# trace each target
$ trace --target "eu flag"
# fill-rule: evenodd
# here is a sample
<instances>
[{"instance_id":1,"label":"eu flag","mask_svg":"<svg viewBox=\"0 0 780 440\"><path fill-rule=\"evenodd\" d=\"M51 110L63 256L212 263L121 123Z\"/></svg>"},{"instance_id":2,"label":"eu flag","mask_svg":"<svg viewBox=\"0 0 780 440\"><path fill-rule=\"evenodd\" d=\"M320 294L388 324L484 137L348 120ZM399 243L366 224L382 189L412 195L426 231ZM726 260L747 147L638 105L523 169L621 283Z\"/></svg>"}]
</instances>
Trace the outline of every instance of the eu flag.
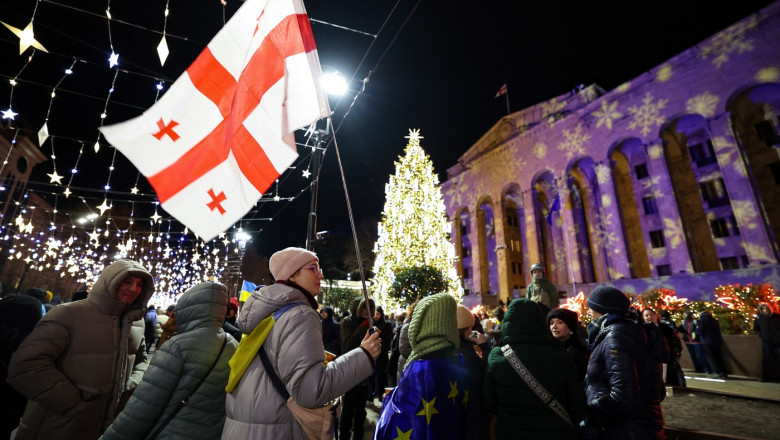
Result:
<instances>
[{"instance_id":1,"label":"eu flag","mask_svg":"<svg viewBox=\"0 0 780 440\"><path fill-rule=\"evenodd\" d=\"M445 358L413 360L406 368L397 387L385 398L373 440L415 440L458 439L465 438L466 410L470 393L481 392L481 390L468 390L467 374L460 355Z\"/></svg>"}]
</instances>

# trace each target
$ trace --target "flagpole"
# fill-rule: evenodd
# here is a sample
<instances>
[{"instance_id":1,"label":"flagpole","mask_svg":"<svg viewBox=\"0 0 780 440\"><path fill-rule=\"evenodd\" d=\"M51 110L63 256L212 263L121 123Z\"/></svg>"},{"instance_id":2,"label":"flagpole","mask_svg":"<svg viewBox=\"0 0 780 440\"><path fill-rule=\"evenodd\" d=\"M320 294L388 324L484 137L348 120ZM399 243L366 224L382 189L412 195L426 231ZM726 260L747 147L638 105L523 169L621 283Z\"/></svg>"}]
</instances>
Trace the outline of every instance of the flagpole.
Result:
<instances>
[{"instance_id":1,"label":"flagpole","mask_svg":"<svg viewBox=\"0 0 780 440\"><path fill-rule=\"evenodd\" d=\"M373 317L371 314L369 299L370 299L367 291L364 268L358 241L354 218L344 172L336 137L334 132L332 139L332 142L335 149L338 164L342 180L343 187L347 206L348 216L350 222L359 270L363 295L366 305L368 324L369 330L373 329ZM329 123L332 125L331 117L328 117Z\"/></svg>"},{"instance_id":2,"label":"flagpole","mask_svg":"<svg viewBox=\"0 0 780 440\"><path fill-rule=\"evenodd\" d=\"M306 249L313 252L315 250L316 234L318 190L320 164L320 160L322 155L321 146L330 132L330 117L326 121L326 126L324 130L315 130L313 136L315 139L315 146L312 155L312 181L310 185L311 194L310 209L307 228Z\"/></svg>"}]
</instances>

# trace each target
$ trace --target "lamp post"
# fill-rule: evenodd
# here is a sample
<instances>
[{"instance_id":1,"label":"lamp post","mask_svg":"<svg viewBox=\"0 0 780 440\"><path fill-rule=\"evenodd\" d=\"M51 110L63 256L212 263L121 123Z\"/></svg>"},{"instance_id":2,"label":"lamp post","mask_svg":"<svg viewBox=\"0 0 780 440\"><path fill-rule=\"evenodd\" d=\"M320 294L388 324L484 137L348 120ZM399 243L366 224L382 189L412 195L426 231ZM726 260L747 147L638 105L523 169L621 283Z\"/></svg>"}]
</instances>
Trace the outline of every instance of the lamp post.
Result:
<instances>
[{"instance_id":1,"label":"lamp post","mask_svg":"<svg viewBox=\"0 0 780 440\"><path fill-rule=\"evenodd\" d=\"M251 241L251 235L243 231L243 230L240 226L238 230L234 235L234 241L236 244L236 250L238 254L237 271L236 269L237 277L237 281L235 285L237 287L231 295L239 296L238 294L243 283L242 270L243 259L246 251L246 246L249 241Z\"/></svg>"},{"instance_id":2,"label":"lamp post","mask_svg":"<svg viewBox=\"0 0 780 440\"><path fill-rule=\"evenodd\" d=\"M317 237L316 228L317 212L316 214L319 175L320 161L324 152L323 146L332 134L331 119L327 118L325 122L325 129L314 129L313 136L314 144L312 156L312 180L310 186L311 195L310 210L308 220L306 242L306 249L313 252ZM337 69L322 75L322 86L328 95L337 96L343 95L348 89L347 83Z\"/></svg>"}]
</instances>

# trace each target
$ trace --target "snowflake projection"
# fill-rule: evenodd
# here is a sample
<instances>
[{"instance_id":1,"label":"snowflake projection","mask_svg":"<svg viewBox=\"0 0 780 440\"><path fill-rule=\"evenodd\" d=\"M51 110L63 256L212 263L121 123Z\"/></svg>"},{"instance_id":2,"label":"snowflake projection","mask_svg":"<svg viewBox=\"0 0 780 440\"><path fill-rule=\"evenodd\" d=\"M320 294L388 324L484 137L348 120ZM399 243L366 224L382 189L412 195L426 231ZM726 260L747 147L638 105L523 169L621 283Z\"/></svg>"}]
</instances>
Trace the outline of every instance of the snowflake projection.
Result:
<instances>
[{"instance_id":1,"label":"snowflake projection","mask_svg":"<svg viewBox=\"0 0 780 440\"><path fill-rule=\"evenodd\" d=\"M450 209L458 208L464 205L464 194L468 194L470 189L469 180L465 178L466 173L461 173L455 177L444 191L443 195L446 202Z\"/></svg>"},{"instance_id":2,"label":"snowflake projection","mask_svg":"<svg viewBox=\"0 0 780 440\"><path fill-rule=\"evenodd\" d=\"M556 98L554 98L541 104L541 109L543 117L546 117L551 115L555 115L565 108L567 103L564 101L559 103Z\"/></svg>"},{"instance_id":3,"label":"snowflake projection","mask_svg":"<svg viewBox=\"0 0 780 440\"><path fill-rule=\"evenodd\" d=\"M656 81L661 82L665 82L672 78L673 72L673 67L669 64L665 64L657 71L656 76Z\"/></svg>"},{"instance_id":4,"label":"snowflake projection","mask_svg":"<svg viewBox=\"0 0 780 440\"><path fill-rule=\"evenodd\" d=\"M657 159L661 157L663 153L663 150L661 146L657 144L655 144L648 147L647 152L650 159Z\"/></svg>"},{"instance_id":5,"label":"snowflake projection","mask_svg":"<svg viewBox=\"0 0 780 440\"><path fill-rule=\"evenodd\" d=\"M611 180L611 173L610 169L607 165L599 163L595 167L595 171L599 185L603 185L607 183Z\"/></svg>"},{"instance_id":6,"label":"snowflake projection","mask_svg":"<svg viewBox=\"0 0 780 440\"><path fill-rule=\"evenodd\" d=\"M566 255L565 246L556 246L554 252L555 266L557 267L566 268Z\"/></svg>"},{"instance_id":7,"label":"snowflake projection","mask_svg":"<svg viewBox=\"0 0 780 440\"><path fill-rule=\"evenodd\" d=\"M659 248L651 248L648 250L648 254L650 258L655 260L659 260L663 258L667 255L667 250L664 246Z\"/></svg>"},{"instance_id":8,"label":"snowflake projection","mask_svg":"<svg viewBox=\"0 0 780 440\"><path fill-rule=\"evenodd\" d=\"M563 142L558 145L558 149L566 152L567 159L570 159L576 155L581 155L585 154L585 150L583 146L592 136L583 130L582 123L581 123L573 130L564 129L562 133L565 139Z\"/></svg>"},{"instance_id":9,"label":"snowflake projection","mask_svg":"<svg viewBox=\"0 0 780 440\"><path fill-rule=\"evenodd\" d=\"M612 204L612 199L611 195L607 194L602 194L601 198L601 202L602 206L607 207L611 206Z\"/></svg>"},{"instance_id":10,"label":"snowflake projection","mask_svg":"<svg viewBox=\"0 0 780 440\"><path fill-rule=\"evenodd\" d=\"M610 104L605 99L601 104L601 109L593 112L593 114L597 119L596 129L604 125L607 129L611 130L613 126L613 120L617 120L623 117L623 114L616 110L618 103L617 99Z\"/></svg>"},{"instance_id":11,"label":"snowflake projection","mask_svg":"<svg viewBox=\"0 0 780 440\"><path fill-rule=\"evenodd\" d=\"M533 148L533 154L536 158L541 160L542 159L546 156L548 148L546 144L542 142L538 142L540 143L535 144Z\"/></svg>"},{"instance_id":12,"label":"snowflake projection","mask_svg":"<svg viewBox=\"0 0 780 440\"><path fill-rule=\"evenodd\" d=\"M755 222L758 218L758 213L754 203L746 200L732 200L733 212L737 221L741 228L756 229L759 225Z\"/></svg>"},{"instance_id":13,"label":"snowflake projection","mask_svg":"<svg viewBox=\"0 0 780 440\"><path fill-rule=\"evenodd\" d=\"M760 83L776 82L780 81L780 68L776 67L769 67L761 69L757 72L755 76L755 80Z\"/></svg>"},{"instance_id":14,"label":"snowflake projection","mask_svg":"<svg viewBox=\"0 0 780 440\"><path fill-rule=\"evenodd\" d=\"M660 99L654 103L652 94L648 91L641 106L633 106L628 108L629 113L633 115L634 119L627 127L632 130L636 129L640 129L642 136L647 136L654 126L661 124L665 119L661 112L666 106L668 99Z\"/></svg>"},{"instance_id":15,"label":"snowflake projection","mask_svg":"<svg viewBox=\"0 0 780 440\"><path fill-rule=\"evenodd\" d=\"M750 256L750 260L754 263L761 264L772 263L776 263L775 259L771 255L767 246L763 246L759 244L749 243L743 243L743 247L745 250L746 254Z\"/></svg>"},{"instance_id":16,"label":"snowflake projection","mask_svg":"<svg viewBox=\"0 0 780 440\"><path fill-rule=\"evenodd\" d=\"M660 187L660 182L661 176L652 176L652 177L641 180L641 182L643 189L657 199L663 198L664 194Z\"/></svg>"},{"instance_id":17,"label":"snowflake projection","mask_svg":"<svg viewBox=\"0 0 780 440\"><path fill-rule=\"evenodd\" d=\"M613 224L613 213L605 214L601 214L601 220L597 226L595 233L595 241L598 246L605 247L612 250L612 255L619 255L618 249L612 246L620 242L615 231L614 233L612 226Z\"/></svg>"},{"instance_id":18,"label":"snowflake projection","mask_svg":"<svg viewBox=\"0 0 780 440\"><path fill-rule=\"evenodd\" d=\"M522 169L526 166L526 162L521 155L514 155L507 147L500 150L496 150L471 162L471 171L473 175L478 176L478 180L493 179L499 182L505 182L522 173Z\"/></svg>"},{"instance_id":19,"label":"snowflake projection","mask_svg":"<svg viewBox=\"0 0 780 440\"><path fill-rule=\"evenodd\" d=\"M767 120L773 120L778 117L778 115L774 108L772 106L765 102L763 106L764 115L764 119Z\"/></svg>"},{"instance_id":20,"label":"snowflake projection","mask_svg":"<svg viewBox=\"0 0 780 440\"><path fill-rule=\"evenodd\" d=\"M758 19L754 16L748 21L738 23L724 30L717 34L710 40L709 45L704 47L700 55L701 58L713 57L712 63L719 69L729 60L732 53L741 54L745 52L749 52L754 49L753 40L746 37L747 31L755 27L758 23Z\"/></svg>"},{"instance_id":21,"label":"snowflake projection","mask_svg":"<svg viewBox=\"0 0 780 440\"><path fill-rule=\"evenodd\" d=\"M684 234L682 226L679 218L677 219L664 218L663 220L665 232L665 234L672 249L676 249L680 244L684 243Z\"/></svg>"},{"instance_id":22,"label":"snowflake projection","mask_svg":"<svg viewBox=\"0 0 780 440\"><path fill-rule=\"evenodd\" d=\"M616 88L616 91L620 93L625 93L631 87L631 83L629 82L627 82L622 84Z\"/></svg>"},{"instance_id":23,"label":"snowflake projection","mask_svg":"<svg viewBox=\"0 0 780 440\"><path fill-rule=\"evenodd\" d=\"M698 114L706 118L710 118L714 116L719 101L719 97L706 91L703 93L686 100L686 111L689 113L693 113Z\"/></svg>"}]
</instances>

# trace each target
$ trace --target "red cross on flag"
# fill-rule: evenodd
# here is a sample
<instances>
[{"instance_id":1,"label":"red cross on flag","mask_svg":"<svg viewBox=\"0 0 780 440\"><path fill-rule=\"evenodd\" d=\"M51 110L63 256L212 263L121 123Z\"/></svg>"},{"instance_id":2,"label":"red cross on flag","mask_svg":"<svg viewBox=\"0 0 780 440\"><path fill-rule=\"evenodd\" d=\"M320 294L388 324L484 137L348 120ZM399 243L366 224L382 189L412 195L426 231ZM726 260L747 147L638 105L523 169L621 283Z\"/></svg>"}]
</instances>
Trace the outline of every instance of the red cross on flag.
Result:
<instances>
[{"instance_id":1,"label":"red cross on flag","mask_svg":"<svg viewBox=\"0 0 780 440\"><path fill-rule=\"evenodd\" d=\"M309 20L301 0L247 0L192 64L177 80L157 103L138 117L121 123L101 128L103 135L145 175L155 190L163 208L206 241L227 229L247 213L275 180L297 157L293 131L330 114L326 96L320 86L321 71Z\"/></svg>"}]
</instances>

